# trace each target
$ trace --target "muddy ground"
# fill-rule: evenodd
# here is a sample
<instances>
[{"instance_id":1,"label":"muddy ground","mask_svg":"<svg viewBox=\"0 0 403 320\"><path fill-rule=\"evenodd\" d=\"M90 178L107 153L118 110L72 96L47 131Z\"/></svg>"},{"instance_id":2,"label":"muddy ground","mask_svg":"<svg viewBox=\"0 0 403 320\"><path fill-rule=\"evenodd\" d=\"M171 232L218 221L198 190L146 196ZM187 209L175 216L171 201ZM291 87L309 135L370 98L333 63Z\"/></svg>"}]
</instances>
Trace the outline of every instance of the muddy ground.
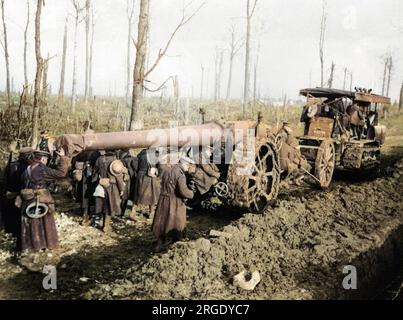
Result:
<instances>
[{"instance_id":1,"label":"muddy ground","mask_svg":"<svg viewBox=\"0 0 403 320\"><path fill-rule=\"evenodd\" d=\"M7 299L247 299L284 299L393 298L397 296L400 286L399 275L403 275L403 150L401 137L392 138L394 147L387 147L383 166L378 178L364 177L352 179L350 175L337 175L331 188L327 191L321 191L310 188L283 191L276 205L262 215L233 213L220 210L214 213L188 212L189 223L185 240L176 244L164 254L153 254L152 247L151 221L143 217L132 225L121 219L114 219L114 234L107 236L93 228L80 226L78 217L73 214L74 205L68 202L64 196L58 197L58 206L66 213L60 213L57 218L60 237L60 249L37 258L44 263L57 264L57 290L47 291L42 288L43 273L29 271L18 264L12 252L12 239L0 234L0 299ZM253 291L242 290L233 284L233 276L244 270L260 272L261 280ZM342 267L346 265L353 265L357 268L358 280L358 290L345 291L342 287ZM227 232L229 237L209 237L211 229Z\"/></svg>"}]
</instances>

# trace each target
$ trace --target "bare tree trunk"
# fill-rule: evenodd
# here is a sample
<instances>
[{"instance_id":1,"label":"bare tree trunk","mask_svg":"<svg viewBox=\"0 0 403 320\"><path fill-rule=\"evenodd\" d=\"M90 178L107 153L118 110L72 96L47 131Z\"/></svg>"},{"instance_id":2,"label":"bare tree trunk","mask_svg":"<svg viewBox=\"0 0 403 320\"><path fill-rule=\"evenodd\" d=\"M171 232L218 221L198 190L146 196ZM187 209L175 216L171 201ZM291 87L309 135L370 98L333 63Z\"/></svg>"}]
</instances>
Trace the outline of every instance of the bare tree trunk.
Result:
<instances>
[{"instance_id":1,"label":"bare tree trunk","mask_svg":"<svg viewBox=\"0 0 403 320\"><path fill-rule=\"evenodd\" d=\"M147 39L147 32L149 25L149 16L150 0L141 0L140 5L140 9L138 27L138 31L136 47L136 58L134 67L133 78L132 108L130 121L129 130L134 130L143 126L140 122L140 111L144 90L145 66L146 59Z\"/></svg>"},{"instance_id":2,"label":"bare tree trunk","mask_svg":"<svg viewBox=\"0 0 403 320\"><path fill-rule=\"evenodd\" d=\"M191 15L187 16L185 10L186 6L185 5L182 14L182 18L168 40L164 48L160 50L156 59L153 64L150 65L149 69L145 72L145 67L147 56L147 43L149 27L149 16L150 0L140 0L140 9L138 27L138 32L136 46L136 57L133 74L133 82L132 105L130 120L130 126L129 130L133 130L137 127L142 127L141 115L141 104L144 93L144 81L158 65L160 61L165 55L174 37L179 30L193 18L196 13L200 10L204 3L195 11Z\"/></svg>"},{"instance_id":3,"label":"bare tree trunk","mask_svg":"<svg viewBox=\"0 0 403 320\"><path fill-rule=\"evenodd\" d=\"M146 51L145 66L145 70L149 70L150 66L150 40L151 42L150 35L151 29L151 25L150 21L151 19L149 16L149 22L147 30L146 39ZM147 97L148 92L146 91L148 90L144 90L143 94L143 98ZM149 75L145 75L144 81L147 82L147 77Z\"/></svg>"},{"instance_id":4,"label":"bare tree trunk","mask_svg":"<svg viewBox=\"0 0 403 320\"><path fill-rule=\"evenodd\" d=\"M75 20L74 42L73 57L73 76L72 91L71 102L72 108L72 112L75 113L76 104L77 100L77 95L76 91L77 81L76 69L77 65L77 40L78 20L78 15L76 15Z\"/></svg>"},{"instance_id":5,"label":"bare tree trunk","mask_svg":"<svg viewBox=\"0 0 403 320\"><path fill-rule=\"evenodd\" d=\"M319 54L321 67L321 87L325 86L324 85L324 48L325 36L326 28L327 14L326 10L327 2L326 0L322 0L322 16L320 30L319 50Z\"/></svg>"},{"instance_id":6,"label":"bare tree trunk","mask_svg":"<svg viewBox=\"0 0 403 320\"><path fill-rule=\"evenodd\" d=\"M206 74L206 96L208 100L210 99L209 90L209 78L210 70L208 67Z\"/></svg>"},{"instance_id":7,"label":"bare tree trunk","mask_svg":"<svg viewBox=\"0 0 403 320\"><path fill-rule=\"evenodd\" d=\"M174 78L173 82L174 88L174 96L175 114L175 118L178 122L179 125L180 121L180 93L178 76L176 75Z\"/></svg>"},{"instance_id":8,"label":"bare tree trunk","mask_svg":"<svg viewBox=\"0 0 403 320\"><path fill-rule=\"evenodd\" d=\"M389 56L387 59L387 77L386 92L386 96L390 96L389 95L391 80L391 76L393 65L392 56ZM388 105L383 105L383 118L388 118L390 106Z\"/></svg>"},{"instance_id":9,"label":"bare tree trunk","mask_svg":"<svg viewBox=\"0 0 403 320\"><path fill-rule=\"evenodd\" d=\"M130 120L130 126L129 130L133 130L137 127L142 127L141 112L141 103L144 96L144 90L145 88L144 83L147 78L155 69L161 60L165 55L174 37L179 30L193 18L196 13L200 10L204 3L194 12L190 15L186 17L186 8L189 6L183 6L182 16L181 20L172 33L164 48L160 49L156 59L150 66L146 72L145 67L147 60L147 44L149 41L149 18L150 0L140 0L140 8L137 39L136 46L136 58L133 73L133 82L132 105Z\"/></svg>"},{"instance_id":10,"label":"bare tree trunk","mask_svg":"<svg viewBox=\"0 0 403 320\"><path fill-rule=\"evenodd\" d=\"M34 101L33 106L32 125L31 144L33 148L37 145L39 125L38 121L39 115L39 95L41 79L43 64L43 60L41 56L41 49L40 26L41 20L42 4L43 0L37 0L37 8L35 22L35 45L36 61L37 65L36 72L34 87Z\"/></svg>"},{"instance_id":11,"label":"bare tree trunk","mask_svg":"<svg viewBox=\"0 0 403 320\"><path fill-rule=\"evenodd\" d=\"M403 109L403 84L402 82L400 93L399 107L399 111L400 113Z\"/></svg>"},{"instance_id":12,"label":"bare tree trunk","mask_svg":"<svg viewBox=\"0 0 403 320\"><path fill-rule=\"evenodd\" d=\"M68 22L68 18L66 17L64 30L63 43L62 63L61 66L60 81L58 97L58 102L61 103L64 97L64 93L65 75L66 64L67 46L67 42Z\"/></svg>"},{"instance_id":13,"label":"bare tree trunk","mask_svg":"<svg viewBox=\"0 0 403 320\"><path fill-rule=\"evenodd\" d=\"M48 52L47 59L44 60L43 65L43 69L42 84L42 88L41 97L42 101L46 106L47 100L47 94L48 86L47 79L49 63L50 59L49 54Z\"/></svg>"},{"instance_id":14,"label":"bare tree trunk","mask_svg":"<svg viewBox=\"0 0 403 320\"><path fill-rule=\"evenodd\" d=\"M214 102L217 102L221 97L221 80L222 74L223 56L223 52L216 48L215 61L215 85L214 98Z\"/></svg>"},{"instance_id":15,"label":"bare tree trunk","mask_svg":"<svg viewBox=\"0 0 403 320\"><path fill-rule=\"evenodd\" d=\"M258 62L258 58L255 62L254 67L254 76L253 93L253 114L254 116L256 109L255 111L256 106L257 92L257 74Z\"/></svg>"},{"instance_id":16,"label":"bare tree trunk","mask_svg":"<svg viewBox=\"0 0 403 320\"><path fill-rule=\"evenodd\" d=\"M227 87L226 100L228 100L230 99L231 91L233 72L233 58L231 54L230 53L229 64L229 69L228 78Z\"/></svg>"},{"instance_id":17,"label":"bare tree trunk","mask_svg":"<svg viewBox=\"0 0 403 320\"><path fill-rule=\"evenodd\" d=\"M284 94L283 101L283 120L285 120L285 116L287 112L287 104L288 100L287 98L287 94Z\"/></svg>"},{"instance_id":18,"label":"bare tree trunk","mask_svg":"<svg viewBox=\"0 0 403 320\"><path fill-rule=\"evenodd\" d=\"M90 37L90 16L91 0L86 0L85 7L85 30L86 34L85 47L85 90L84 95L85 103L86 105L88 101L89 85L89 58L90 52L89 54L90 48L89 49L90 43L89 44Z\"/></svg>"},{"instance_id":19,"label":"bare tree trunk","mask_svg":"<svg viewBox=\"0 0 403 320\"><path fill-rule=\"evenodd\" d=\"M81 7L80 9L78 2L75 0L72 1L73 5L75 9L75 22L74 39L73 60L73 79L72 88L71 103L72 111L74 114L76 110L77 96L77 46L78 28L80 11L81 13L82 9Z\"/></svg>"},{"instance_id":20,"label":"bare tree trunk","mask_svg":"<svg viewBox=\"0 0 403 320\"><path fill-rule=\"evenodd\" d=\"M344 71L344 75L343 86L343 90L347 89L346 88L347 73L347 68L345 68Z\"/></svg>"},{"instance_id":21,"label":"bare tree trunk","mask_svg":"<svg viewBox=\"0 0 403 320\"><path fill-rule=\"evenodd\" d=\"M131 54L132 32L133 19L135 2L134 0L133 1L131 9L129 4L130 0L127 0L127 7L126 9L128 21L128 29L127 50L126 71L126 92L125 97L126 105L129 106L130 85L131 83L131 60L130 58Z\"/></svg>"},{"instance_id":22,"label":"bare tree trunk","mask_svg":"<svg viewBox=\"0 0 403 320\"><path fill-rule=\"evenodd\" d=\"M334 76L335 65L334 62L332 62L330 76L328 82L328 87L331 88L332 88L333 84Z\"/></svg>"},{"instance_id":23,"label":"bare tree trunk","mask_svg":"<svg viewBox=\"0 0 403 320\"><path fill-rule=\"evenodd\" d=\"M385 93L386 84L387 70L389 61L389 57L387 57L384 62L384 71L383 75L382 90L382 95L386 94Z\"/></svg>"},{"instance_id":24,"label":"bare tree trunk","mask_svg":"<svg viewBox=\"0 0 403 320\"><path fill-rule=\"evenodd\" d=\"M7 101L7 105L10 106L11 105L10 84L10 74L9 59L8 46L7 31L5 19L4 4L4 0L1 0L2 21L3 27L3 40L2 45L4 50L6 67L6 85Z\"/></svg>"},{"instance_id":25,"label":"bare tree trunk","mask_svg":"<svg viewBox=\"0 0 403 320\"><path fill-rule=\"evenodd\" d=\"M245 120L247 111L247 107L249 100L249 93L250 71L250 56L251 26L252 18L257 4L257 0L255 0L253 5L251 8L251 0L247 0L247 12L246 35L245 58L245 68L244 83L243 106L243 117Z\"/></svg>"},{"instance_id":26,"label":"bare tree trunk","mask_svg":"<svg viewBox=\"0 0 403 320\"><path fill-rule=\"evenodd\" d=\"M260 47L260 43L259 43L257 51L256 58L254 65L254 76L253 95L253 117L255 114L256 109L257 93L257 73L259 61Z\"/></svg>"},{"instance_id":27,"label":"bare tree trunk","mask_svg":"<svg viewBox=\"0 0 403 320\"><path fill-rule=\"evenodd\" d=\"M235 40L235 28L236 27L232 26L231 31L230 51L229 58L229 70L227 88L226 96L226 100L230 99L232 82L233 72L233 62L236 55L238 53L241 48L241 43L238 39L238 41Z\"/></svg>"},{"instance_id":28,"label":"bare tree trunk","mask_svg":"<svg viewBox=\"0 0 403 320\"><path fill-rule=\"evenodd\" d=\"M188 96L185 101L184 119L184 125L188 125L189 123L190 106L190 99Z\"/></svg>"},{"instance_id":29,"label":"bare tree trunk","mask_svg":"<svg viewBox=\"0 0 403 320\"><path fill-rule=\"evenodd\" d=\"M350 76L350 91L354 90L353 89L353 74L351 71Z\"/></svg>"},{"instance_id":30,"label":"bare tree trunk","mask_svg":"<svg viewBox=\"0 0 403 320\"><path fill-rule=\"evenodd\" d=\"M221 98L221 82L222 78L223 60L223 51L221 51L220 54L219 64L218 73L218 90L217 88L218 94L218 100L222 99Z\"/></svg>"},{"instance_id":31,"label":"bare tree trunk","mask_svg":"<svg viewBox=\"0 0 403 320\"><path fill-rule=\"evenodd\" d=\"M392 56L389 57L388 72L388 79L387 83L386 96L389 96L391 81L391 76L393 67L393 63Z\"/></svg>"},{"instance_id":32,"label":"bare tree trunk","mask_svg":"<svg viewBox=\"0 0 403 320\"><path fill-rule=\"evenodd\" d=\"M88 81L89 91L89 96L92 97L93 95L92 77L93 63L93 49L94 41L95 25L95 21L94 17L93 6L91 8L91 22L92 20L91 29L91 36L90 47L89 66L89 77Z\"/></svg>"},{"instance_id":33,"label":"bare tree trunk","mask_svg":"<svg viewBox=\"0 0 403 320\"><path fill-rule=\"evenodd\" d=\"M24 32L24 84L27 89L28 86L27 65L27 37L30 20L30 5L29 0L27 0L27 19ZM25 91L24 89L24 95L25 93L26 89Z\"/></svg>"},{"instance_id":34,"label":"bare tree trunk","mask_svg":"<svg viewBox=\"0 0 403 320\"><path fill-rule=\"evenodd\" d=\"M204 100L203 99L204 87L204 67L205 66L201 65L201 79L200 94L200 101Z\"/></svg>"}]
</instances>

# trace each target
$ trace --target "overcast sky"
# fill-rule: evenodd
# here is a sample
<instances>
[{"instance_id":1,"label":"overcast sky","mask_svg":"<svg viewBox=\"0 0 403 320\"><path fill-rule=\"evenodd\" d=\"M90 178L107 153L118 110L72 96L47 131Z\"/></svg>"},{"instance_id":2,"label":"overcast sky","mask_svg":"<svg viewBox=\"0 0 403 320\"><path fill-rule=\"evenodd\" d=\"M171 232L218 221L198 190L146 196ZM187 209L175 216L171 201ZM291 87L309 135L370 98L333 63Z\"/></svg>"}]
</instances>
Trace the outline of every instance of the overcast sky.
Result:
<instances>
[{"instance_id":1,"label":"overcast sky","mask_svg":"<svg viewBox=\"0 0 403 320\"><path fill-rule=\"evenodd\" d=\"M326 79L332 62L336 65L334 87L343 87L343 71L345 66L354 73L354 86L373 88L377 92L381 91L383 70L382 57L388 51L392 53L394 60L391 94L392 98L397 98L403 78L403 50L402 46L403 32L399 32L399 26L403 30L403 5L401 0L328 0L328 14L325 47ZM320 68L318 48L319 30L321 15L321 0L259 0L253 23L252 59L256 58L259 46L258 87L262 96L279 97L286 93L291 98L297 98L299 89L311 85L317 87L320 83ZM210 75L205 88L212 97L214 85L214 58L216 47L224 50L224 63L221 95L225 96L228 76L228 45L231 25L235 26L239 38L244 37L245 31L246 0L206 0L205 4L195 17L178 34L168 52L150 78L153 86L158 86L171 75L178 75L182 94L200 96L201 64L205 67L205 76ZM110 90L124 96L127 35L126 0L93 0L96 20L94 46L93 86L95 95L107 94ZM58 92L63 31L65 16L74 12L70 0L46 0L42 18L42 55L57 55L51 62L48 76L54 92ZM6 21L8 30L11 72L17 91L21 88L23 81L23 34L26 17L26 0L5 0ZM183 0L151 0L151 62L159 51L180 19ZM233 85L231 95L236 98L242 96L244 57L244 47L235 59ZM81 23L79 27L78 78L79 94L84 91L85 24ZM31 4L31 20L29 40L29 80L33 82L35 71L34 40L34 28L35 0L29 0ZM73 20L70 15L66 83L65 89L68 94L71 90L72 76ZM5 90L5 65L3 54L0 58L0 89ZM194 0L191 9L197 7L203 0ZM136 14L138 10L139 0L136 0ZM132 63L136 54L133 48ZM137 32L137 21L133 30Z\"/></svg>"}]
</instances>

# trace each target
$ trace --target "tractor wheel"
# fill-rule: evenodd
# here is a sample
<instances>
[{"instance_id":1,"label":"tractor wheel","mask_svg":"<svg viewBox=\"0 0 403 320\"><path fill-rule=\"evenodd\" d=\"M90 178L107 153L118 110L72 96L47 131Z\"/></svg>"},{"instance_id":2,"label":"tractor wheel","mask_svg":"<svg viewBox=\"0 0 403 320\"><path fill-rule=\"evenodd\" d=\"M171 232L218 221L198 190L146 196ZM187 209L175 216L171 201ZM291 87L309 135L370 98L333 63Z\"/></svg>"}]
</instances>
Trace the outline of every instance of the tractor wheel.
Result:
<instances>
[{"instance_id":1,"label":"tractor wheel","mask_svg":"<svg viewBox=\"0 0 403 320\"><path fill-rule=\"evenodd\" d=\"M274 145L266 143L257 147L257 151L254 164L253 162L252 174L248 176L249 182L249 186L246 192L249 200L251 210L255 212L262 212L271 204L276 200L279 189L280 181L280 171L277 153Z\"/></svg>"},{"instance_id":2,"label":"tractor wheel","mask_svg":"<svg viewBox=\"0 0 403 320\"><path fill-rule=\"evenodd\" d=\"M319 182L318 182L321 188L328 188L331 183L334 171L335 165L335 150L333 142L330 140L324 140L321 144L317 153L315 164L315 175Z\"/></svg>"}]
</instances>

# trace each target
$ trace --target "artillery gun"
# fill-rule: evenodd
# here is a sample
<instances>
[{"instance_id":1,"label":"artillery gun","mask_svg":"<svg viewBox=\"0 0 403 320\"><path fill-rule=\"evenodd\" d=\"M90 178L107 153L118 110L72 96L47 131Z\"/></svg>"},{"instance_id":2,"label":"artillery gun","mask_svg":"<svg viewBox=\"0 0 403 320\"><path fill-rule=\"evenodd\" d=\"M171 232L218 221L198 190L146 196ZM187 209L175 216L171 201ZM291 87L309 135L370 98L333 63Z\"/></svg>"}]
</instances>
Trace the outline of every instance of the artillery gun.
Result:
<instances>
[{"instance_id":1,"label":"artillery gun","mask_svg":"<svg viewBox=\"0 0 403 320\"><path fill-rule=\"evenodd\" d=\"M56 148L63 147L70 156L74 156L83 151L98 150L109 150L151 148L164 148L170 152L192 148L201 148L205 146L214 146L214 162L220 170L220 178L217 184L211 188L214 193L225 205L257 212L262 212L277 198L280 182L280 169L278 152L275 141L275 136L270 133L263 124L258 121L237 121L235 122L212 122L194 126L187 126L164 129L158 129L124 132L75 134L68 134L60 136L56 142Z\"/></svg>"},{"instance_id":2,"label":"artillery gun","mask_svg":"<svg viewBox=\"0 0 403 320\"><path fill-rule=\"evenodd\" d=\"M385 138L386 128L378 124L378 104L387 105L391 103L389 98L362 91L354 92L331 89L316 88L301 90L300 94L306 96L308 100L302 113L301 121L305 122L305 133L296 140L284 127L277 132L273 132L261 121L209 122L202 125L124 132L75 134L61 135L56 142L56 148L63 147L71 157L83 151L101 150L137 149L141 148L152 149L162 148L168 153L173 154L210 146L214 147L214 161L220 172L220 178L209 193L216 196L227 206L244 209L253 212L262 212L277 199L281 180L296 173L304 178L308 177L322 188L327 188L331 183L334 170L368 170L380 164L380 150ZM201 202L201 198L192 203ZM289 143L293 138L296 142Z\"/></svg>"}]
</instances>

